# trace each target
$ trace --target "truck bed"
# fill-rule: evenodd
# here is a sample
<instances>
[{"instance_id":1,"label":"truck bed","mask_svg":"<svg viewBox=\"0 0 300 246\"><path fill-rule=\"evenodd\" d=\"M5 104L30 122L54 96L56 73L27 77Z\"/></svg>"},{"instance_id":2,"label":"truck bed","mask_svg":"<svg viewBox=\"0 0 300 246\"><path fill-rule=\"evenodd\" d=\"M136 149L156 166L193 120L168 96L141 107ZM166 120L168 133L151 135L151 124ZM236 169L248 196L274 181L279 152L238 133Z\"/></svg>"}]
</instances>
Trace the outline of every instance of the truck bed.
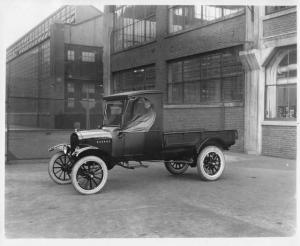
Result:
<instances>
[{"instance_id":1,"label":"truck bed","mask_svg":"<svg viewBox=\"0 0 300 246\"><path fill-rule=\"evenodd\" d=\"M235 143L235 139L237 138L237 131L235 130L208 131L203 129L188 131L169 131L163 133L163 142L165 150L169 149L180 148L192 148L208 139L213 139L217 140L222 143L222 147L226 149Z\"/></svg>"}]
</instances>

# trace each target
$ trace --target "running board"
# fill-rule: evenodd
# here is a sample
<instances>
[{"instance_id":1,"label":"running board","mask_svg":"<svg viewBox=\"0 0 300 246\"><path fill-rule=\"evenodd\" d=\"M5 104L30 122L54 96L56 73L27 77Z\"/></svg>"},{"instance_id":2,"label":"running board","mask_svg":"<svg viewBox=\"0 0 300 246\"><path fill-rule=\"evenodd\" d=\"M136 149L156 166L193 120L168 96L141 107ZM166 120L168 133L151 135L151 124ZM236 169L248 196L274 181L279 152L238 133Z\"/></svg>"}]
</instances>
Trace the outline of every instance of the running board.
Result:
<instances>
[{"instance_id":1,"label":"running board","mask_svg":"<svg viewBox=\"0 0 300 246\"><path fill-rule=\"evenodd\" d=\"M191 165L194 163L190 161L180 160L167 160L169 161L165 161L165 163L173 163L186 164Z\"/></svg>"},{"instance_id":2,"label":"running board","mask_svg":"<svg viewBox=\"0 0 300 246\"><path fill-rule=\"evenodd\" d=\"M142 162L138 162L140 163L136 165L131 165L127 162L121 162L123 163L118 163L118 165L124 168L129 169L133 169L142 167L144 168L148 168L148 165L142 164Z\"/></svg>"}]
</instances>

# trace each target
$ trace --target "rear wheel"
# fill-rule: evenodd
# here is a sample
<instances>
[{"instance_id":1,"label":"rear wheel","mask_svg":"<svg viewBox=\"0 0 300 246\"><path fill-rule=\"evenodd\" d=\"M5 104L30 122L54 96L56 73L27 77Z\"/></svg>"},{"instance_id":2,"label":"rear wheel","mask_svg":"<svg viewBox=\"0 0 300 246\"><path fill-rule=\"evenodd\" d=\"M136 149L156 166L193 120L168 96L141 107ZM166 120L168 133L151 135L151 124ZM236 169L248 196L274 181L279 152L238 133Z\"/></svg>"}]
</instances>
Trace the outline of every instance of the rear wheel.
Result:
<instances>
[{"instance_id":1,"label":"rear wheel","mask_svg":"<svg viewBox=\"0 0 300 246\"><path fill-rule=\"evenodd\" d=\"M221 175L222 174L225 167L225 160L224 155L222 151L219 147L215 146L206 146L200 153L197 159L197 167L198 173L201 179L208 181L210 181L217 180Z\"/></svg>"},{"instance_id":2,"label":"rear wheel","mask_svg":"<svg viewBox=\"0 0 300 246\"><path fill-rule=\"evenodd\" d=\"M185 163L183 163L179 161L165 161L165 163L164 163L166 168L171 174L178 175L183 174L187 170L189 165Z\"/></svg>"},{"instance_id":3,"label":"rear wheel","mask_svg":"<svg viewBox=\"0 0 300 246\"><path fill-rule=\"evenodd\" d=\"M53 181L59 184L67 184L71 183L71 174L72 163L69 157L62 152L58 152L52 156L49 162L48 169L49 176L50 176Z\"/></svg>"},{"instance_id":4,"label":"rear wheel","mask_svg":"<svg viewBox=\"0 0 300 246\"><path fill-rule=\"evenodd\" d=\"M94 156L86 156L76 162L73 168L72 173L72 183L74 187L79 193L87 195L90 194L94 194L98 192L103 188L106 183L108 174L107 168L105 162L101 158Z\"/></svg>"}]
</instances>

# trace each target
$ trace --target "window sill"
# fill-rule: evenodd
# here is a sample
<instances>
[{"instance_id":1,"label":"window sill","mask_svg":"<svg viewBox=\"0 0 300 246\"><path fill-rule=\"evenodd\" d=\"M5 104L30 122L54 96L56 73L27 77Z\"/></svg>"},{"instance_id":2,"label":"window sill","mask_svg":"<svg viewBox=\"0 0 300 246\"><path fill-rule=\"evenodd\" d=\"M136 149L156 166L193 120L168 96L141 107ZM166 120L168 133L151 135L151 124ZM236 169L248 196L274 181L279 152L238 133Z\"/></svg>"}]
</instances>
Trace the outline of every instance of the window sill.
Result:
<instances>
[{"instance_id":1,"label":"window sill","mask_svg":"<svg viewBox=\"0 0 300 246\"><path fill-rule=\"evenodd\" d=\"M262 125L264 125L269 126L267 125L274 126L297 126L297 122L296 120L294 121L280 121L264 120L266 121L262 121L261 124Z\"/></svg>"},{"instance_id":2,"label":"window sill","mask_svg":"<svg viewBox=\"0 0 300 246\"><path fill-rule=\"evenodd\" d=\"M242 107L245 105L241 102L227 102L229 103L224 103L206 104L170 104L164 105L164 109L183 109L200 108L212 108L229 107Z\"/></svg>"}]
</instances>

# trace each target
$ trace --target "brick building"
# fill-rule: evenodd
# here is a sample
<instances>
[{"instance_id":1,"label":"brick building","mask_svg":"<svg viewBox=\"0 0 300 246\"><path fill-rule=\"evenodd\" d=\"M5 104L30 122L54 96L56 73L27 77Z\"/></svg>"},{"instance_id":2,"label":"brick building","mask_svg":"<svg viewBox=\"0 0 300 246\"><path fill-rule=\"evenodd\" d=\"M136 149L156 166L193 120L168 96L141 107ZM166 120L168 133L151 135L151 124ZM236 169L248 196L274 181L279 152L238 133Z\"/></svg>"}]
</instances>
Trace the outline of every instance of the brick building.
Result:
<instances>
[{"instance_id":1,"label":"brick building","mask_svg":"<svg viewBox=\"0 0 300 246\"><path fill-rule=\"evenodd\" d=\"M245 83L246 87L245 108L245 147L248 151L261 154L281 157L292 158L296 158L296 145L297 127L296 127L297 115L297 17L296 6L262 6L252 8L253 21L249 21L246 26L248 39L251 42L240 55L243 62L246 73L246 79Z\"/></svg>"},{"instance_id":2,"label":"brick building","mask_svg":"<svg viewBox=\"0 0 300 246\"><path fill-rule=\"evenodd\" d=\"M123 91L155 88L164 91L164 130L197 129L202 128L208 130L238 129L239 139L232 149L249 153L272 155L295 158L296 112L295 52L296 44L296 8L280 6L275 7L225 6L203 6L199 5L181 6L127 6L105 6L104 21L105 44L104 51L104 59L108 62L104 66L104 86L105 94ZM283 147L283 142L290 142Z\"/></svg>"},{"instance_id":3,"label":"brick building","mask_svg":"<svg viewBox=\"0 0 300 246\"><path fill-rule=\"evenodd\" d=\"M102 57L103 51L103 37L102 33L103 21L103 13L92 6L81 6L65 5L44 20L9 47L7 49L6 73L7 79L7 123L10 128L23 128L24 126L37 128L70 129L75 127L85 128L96 127L101 122L103 71Z\"/></svg>"}]
</instances>

